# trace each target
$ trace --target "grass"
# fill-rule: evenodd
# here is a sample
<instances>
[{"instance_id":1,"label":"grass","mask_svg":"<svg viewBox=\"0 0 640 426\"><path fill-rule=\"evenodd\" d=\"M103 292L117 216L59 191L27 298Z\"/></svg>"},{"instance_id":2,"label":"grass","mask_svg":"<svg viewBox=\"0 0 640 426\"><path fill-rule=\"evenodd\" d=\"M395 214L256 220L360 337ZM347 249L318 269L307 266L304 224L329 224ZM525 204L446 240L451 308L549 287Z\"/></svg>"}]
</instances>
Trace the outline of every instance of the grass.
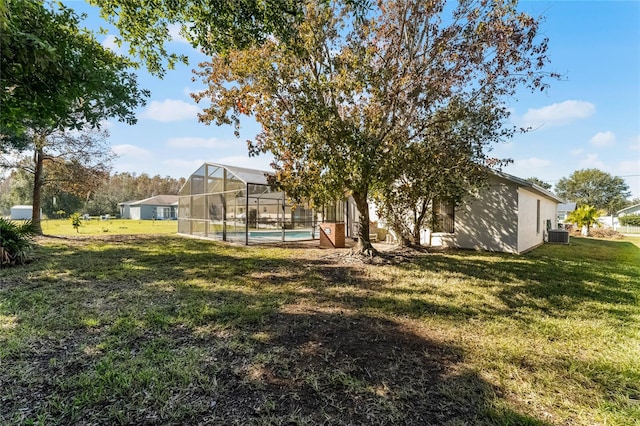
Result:
<instances>
[{"instance_id":1,"label":"grass","mask_svg":"<svg viewBox=\"0 0 640 426\"><path fill-rule=\"evenodd\" d=\"M80 235L120 235L143 234L177 234L177 221L165 220L143 220L121 219L100 220L99 218L93 218L87 221L83 220L80 227L77 232L73 227L70 219L44 219L41 224L44 234L49 235L65 236Z\"/></svg>"},{"instance_id":2,"label":"grass","mask_svg":"<svg viewBox=\"0 0 640 426\"><path fill-rule=\"evenodd\" d=\"M365 265L331 251L298 248L240 247L170 236L124 236L104 238L46 238L39 240L38 261L21 269L0 270L0 424L369 424L383 424L640 425L640 238L613 241L573 238L570 246L546 245L523 256L460 251L415 255L398 262Z\"/></svg>"}]
</instances>

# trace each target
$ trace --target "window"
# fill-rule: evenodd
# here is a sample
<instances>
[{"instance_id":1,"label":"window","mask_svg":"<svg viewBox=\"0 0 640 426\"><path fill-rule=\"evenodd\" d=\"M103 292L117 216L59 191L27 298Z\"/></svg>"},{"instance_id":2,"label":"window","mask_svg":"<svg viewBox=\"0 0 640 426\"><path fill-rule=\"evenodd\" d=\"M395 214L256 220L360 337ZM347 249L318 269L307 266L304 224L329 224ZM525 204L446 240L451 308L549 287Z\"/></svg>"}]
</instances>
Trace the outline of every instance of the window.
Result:
<instances>
[{"instance_id":1,"label":"window","mask_svg":"<svg viewBox=\"0 0 640 426\"><path fill-rule=\"evenodd\" d=\"M157 210L157 218L160 219L170 218L171 216L171 208L169 207L158 207Z\"/></svg>"},{"instance_id":2,"label":"window","mask_svg":"<svg viewBox=\"0 0 640 426\"><path fill-rule=\"evenodd\" d=\"M433 203L433 232L454 233L455 229L455 211L453 203L447 201L435 199Z\"/></svg>"},{"instance_id":3,"label":"window","mask_svg":"<svg viewBox=\"0 0 640 426\"><path fill-rule=\"evenodd\" d=\"M537 223L536 232L539 233L540 233L541 216L540 215L540 201L538 198L537 203L536 217Z\"/></svg>"}]
</instances>

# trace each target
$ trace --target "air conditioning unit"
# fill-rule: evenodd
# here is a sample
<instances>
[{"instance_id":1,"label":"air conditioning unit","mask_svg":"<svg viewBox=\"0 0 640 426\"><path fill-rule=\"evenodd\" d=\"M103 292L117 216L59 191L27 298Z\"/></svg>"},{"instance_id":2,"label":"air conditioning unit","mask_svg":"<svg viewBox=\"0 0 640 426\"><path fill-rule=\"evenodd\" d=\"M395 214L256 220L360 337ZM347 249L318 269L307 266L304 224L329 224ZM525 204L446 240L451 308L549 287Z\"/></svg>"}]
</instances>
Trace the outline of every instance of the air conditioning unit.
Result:
<instances>
[{"instance_id":1,"label":"air conditioning unit","mask_svg":"<svg viewBox=\"0 0 640 426\"><path fill-rule=\"evenodd\" d=\"M565 230L557 229L553 230L549 230L548 233L548 242L550 243L561 244L569 244L569 232Z\"/></svg>"}]
</instances>

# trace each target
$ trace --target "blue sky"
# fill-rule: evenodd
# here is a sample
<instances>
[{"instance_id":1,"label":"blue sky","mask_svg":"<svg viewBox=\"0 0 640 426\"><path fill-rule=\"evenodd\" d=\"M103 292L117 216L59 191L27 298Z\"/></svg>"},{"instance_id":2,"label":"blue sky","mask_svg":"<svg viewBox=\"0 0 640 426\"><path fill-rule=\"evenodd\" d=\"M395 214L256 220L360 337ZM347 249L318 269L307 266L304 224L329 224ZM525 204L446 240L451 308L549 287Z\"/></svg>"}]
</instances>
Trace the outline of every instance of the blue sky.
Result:
<instances>
[{"instance_id":1,"label":"blue sky","mask_svg":"<svg viewBox=\"0 0 640 426\"><path fill-rule=\"evenodd\" d=\"M630 188L633 197L640 197L640 1L524 1L519 7L535 16L545 15L541 33L549 39L550 70L562 73L562 81L554 81L546 92L531 93L523 89L508 105L512 110L512 121L520 125L532 125L536 130L494 147L492 156L514 159L514 163L503 170L520 177L537 177L552 184L576 170L587 168L597 168L623 178ZM198 122L196 115L200 108L188 94L201 88L200 83L192 81L192 70L204 57L177 38L170 45L175 51L188 53L191 61L189 66L180 65L161 80L148 74L143 70L138 71L140 84L153 92L147 106L138 112L138 125L132 126L114 122L108 124L112 149L119 156L114 164L115 170L186 178L205 161L268 169L270 160L268 156L248 158L245 140L250 139L258 132L257 124L249 121L241 128L241 139L234 138L232 126L208 126ZM86 24L89 28L108 27L85 2L77 0L64 2L76 9L91 15ZM117 33L112 28L109 34L99 38L102 43L115 49L113 38Z\"/></svg>"}]
</instances>

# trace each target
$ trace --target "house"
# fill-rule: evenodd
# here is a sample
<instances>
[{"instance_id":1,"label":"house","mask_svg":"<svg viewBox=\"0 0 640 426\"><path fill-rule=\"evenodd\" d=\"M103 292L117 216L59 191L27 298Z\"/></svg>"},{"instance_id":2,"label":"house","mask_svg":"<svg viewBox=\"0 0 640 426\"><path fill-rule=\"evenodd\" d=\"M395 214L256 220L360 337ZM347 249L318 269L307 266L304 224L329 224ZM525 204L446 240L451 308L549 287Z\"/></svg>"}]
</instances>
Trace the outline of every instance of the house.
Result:
<instances>
[{"instance_id":1,"label":"house","mask_svg":"<svg viewBox=\"0 0 640 426\"><path fill-rule=\"evenodd\" d=\"M558 211L557 216L557 221L558 225L566 223L566 220L570 213L576 210L577 204L574 202L570 202L566 203L562 203L558 204L557 211Z\"/></svg>"},{"instance_id":2,"label":"house","mask_svg":"<svg viewBox=\"0 0 640 426\"><path fill-rule=\"evenodd\" d=\"M618 211L617 214L618 217L622 217L628 215L636 215L640 214L640 204L636 204L625 208Z\"/></svg>"},{"instance_id":3,"label":"house","mask_svg":"<svg viewBox=\"0 0 640 426\"><path fill-rule=\"evenodd\" d=\"M177 219L178 195L158 195L156 196L136 201L131 201L118 204L120 208L120 217L124 219L128 219L147 220L151 219L166 220L173 220Z\"/></svg>"},{"instance_id":4,"label":"house","mask_svg":"<svg viewBox=\"0 0 640 426\"><path fill-rule=\"evenodd\" d=\"M493 172L486 187L478 191L476 197L468 200L458 207L445 203L438 203L434 209L436 228L427 234L432 246L450 247L505 252L519 254L535 248L546 241L549 230L554 229L558 213L558 205L563 201L552 193L537 185L520 178L501 172Z\"/></svg>"},{"instance_id":5,"label":"house","mask_svg":"<svg viewBox=\"0 0 640 426\"><path fill-rule=\"evenodd\" d=\"M10 212L10 219L15 220L28 220L32 219L33 205L16 205L11 207Z\"/></svg>"}]
</instances>

